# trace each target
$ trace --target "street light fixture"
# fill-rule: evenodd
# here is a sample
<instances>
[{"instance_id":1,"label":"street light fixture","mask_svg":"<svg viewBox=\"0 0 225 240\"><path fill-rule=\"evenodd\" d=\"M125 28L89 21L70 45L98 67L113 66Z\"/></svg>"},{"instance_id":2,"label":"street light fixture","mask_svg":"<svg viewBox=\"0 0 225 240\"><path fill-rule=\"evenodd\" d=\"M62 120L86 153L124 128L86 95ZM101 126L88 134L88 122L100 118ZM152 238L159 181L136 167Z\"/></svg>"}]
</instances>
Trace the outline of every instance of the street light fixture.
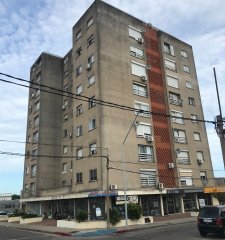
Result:
<instances>
[{"instance_id":1,"label":"street light fixture","mask_svg":"<svg viewBox=\"0 0 225 240\"><path fill-rule=\"evenodd\" d=\"M125 153L125 149L124 149L126 141L131 130L136 121L137 118L139 114L145 112L142 110L138 110L137 114L136 114L135 118L132 123L130 127L122 144L122 155L123 171L124 188L125 207L125 225L127 229L128 227L128 220L127 203L127 180L126 175L125 160L125 156L124 158Z\"/></svg>"}]
</instances>

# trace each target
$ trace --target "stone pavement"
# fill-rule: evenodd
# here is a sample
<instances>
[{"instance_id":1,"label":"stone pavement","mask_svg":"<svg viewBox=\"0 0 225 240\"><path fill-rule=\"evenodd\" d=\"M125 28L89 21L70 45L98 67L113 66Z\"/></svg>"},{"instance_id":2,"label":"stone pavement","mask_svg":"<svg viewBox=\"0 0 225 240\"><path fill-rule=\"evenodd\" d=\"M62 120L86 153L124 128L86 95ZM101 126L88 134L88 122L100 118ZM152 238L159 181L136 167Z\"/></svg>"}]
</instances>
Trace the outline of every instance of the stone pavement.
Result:
<instances>
[{"instance_id":1,"label":"stone pavement","mask_svg":"<svg viewBox=\"0 0 225 240\"><path fill-rule=\"evenodd\" d=\"M0 226L5 226L5 227L21 229L41 232L60 235L63 236L97 236L110 234L115 233L121 233L123 232L139 230L147 228L164 226L168 225L185 223L192 222L196 222L198 218L194 217L191 217L189 213L184 213L186 214L177 214L162 216L156 216L154 217L154 221L153 223L149 223L142 225L138 225L128 226L128 228L124 227L107 229L97 229L99 230L94 229L82 230L70 228L60 228L56 226L56 220L50 220L48 219L43 221L39 223L25 224L14 223L0 222Z\"/></svg>"}]
</instances>

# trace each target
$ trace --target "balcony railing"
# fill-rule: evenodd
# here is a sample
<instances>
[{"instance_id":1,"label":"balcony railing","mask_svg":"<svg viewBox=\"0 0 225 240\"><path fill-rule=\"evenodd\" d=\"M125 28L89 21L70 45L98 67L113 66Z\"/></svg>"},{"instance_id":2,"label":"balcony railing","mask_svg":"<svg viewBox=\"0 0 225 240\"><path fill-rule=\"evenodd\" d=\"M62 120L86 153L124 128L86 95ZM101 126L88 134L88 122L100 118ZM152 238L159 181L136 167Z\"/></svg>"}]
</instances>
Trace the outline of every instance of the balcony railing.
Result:
<instances>
[{"instance_id":1,"label":"balcony railing","mask_svg":"<svg viewBox=\"0 0 225 240\"><path fill-rule=\"evenodd\" d=\"M140 96L147 97L147 91L145 90L133 89L133 93Z\"/></svg>"},{"instance_id":2,"label":"balcony railing","mask_svg":"<svg viewBox=\"0 0 225 240\"><path fill-rule=\"evenodd\" d=\"M172 104L179 106L182 106L183 100L180 98L169 98L169 102Z\"/></svg>"},{"instance_id":3,"label":"balcony railing","mask_svg":"<svg viewBox=\"0 0 225 240\"><path fill-rule=\"evenodd\" d=\"M154 160L154 155L152 154L139 153L139 160L142 161L149 161L153 162Z\"/></svg>"}]
</instances>

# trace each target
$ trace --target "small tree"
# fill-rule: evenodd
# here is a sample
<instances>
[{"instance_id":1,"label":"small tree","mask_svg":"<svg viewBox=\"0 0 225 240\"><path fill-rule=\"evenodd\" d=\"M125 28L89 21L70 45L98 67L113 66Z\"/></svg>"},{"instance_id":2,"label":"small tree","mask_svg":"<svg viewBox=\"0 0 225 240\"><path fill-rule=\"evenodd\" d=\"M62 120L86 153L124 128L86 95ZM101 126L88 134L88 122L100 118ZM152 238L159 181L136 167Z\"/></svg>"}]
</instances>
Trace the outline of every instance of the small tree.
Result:
<instances>
[{"instance_id":1,"label":"small tree","mask_svg":"<svg viewBox=\"0 0 225 240\"><path fill-rule=\"evenodd\" d=\"M88 218L88 213L84 210L79 210L76 215L76 217L75 217L77 222L83 222L87 220Z\"/></svg>"},{"instance_id":2,"label":"small tree","mask_svg":"<svg viewBox=\"0 0 225 240\"><path fill-rule=\"evenodd\" d=\"M120 217L119 210L117 208L113 208L112 210L111 208L109 212L110 216L110 223L114 226L120 221Z\"/></svg>"},{"instance_id":3,"label":"small tree","mask_svg":"<svg viewBox=\"0 0 225 240\"><path fill-rule=\"evenodd\" d=\"M142 209L140 205L135 203L129 203L127 206L128 214L128 218L132 220L137 220L141 218L142 213Z\"/></svg>"}]
</instances>

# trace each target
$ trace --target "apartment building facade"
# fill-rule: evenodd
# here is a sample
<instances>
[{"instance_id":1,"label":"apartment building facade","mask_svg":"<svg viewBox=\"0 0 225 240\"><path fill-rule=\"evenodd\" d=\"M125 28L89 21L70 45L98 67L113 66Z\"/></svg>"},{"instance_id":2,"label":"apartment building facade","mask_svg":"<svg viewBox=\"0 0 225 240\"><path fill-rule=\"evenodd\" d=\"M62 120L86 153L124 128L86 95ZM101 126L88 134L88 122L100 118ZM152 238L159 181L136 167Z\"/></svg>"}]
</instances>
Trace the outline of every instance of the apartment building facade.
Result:
<instances>
[{"instance_id":1,"label":"apartment building facade","mask_svg":"<svg viewBox=\"0 0 225 240\"><path fill-rule=\"evenodd\" d=\"M204 119L192 49L189 45L160 30L101 1L96 0L73 27L73 47L64 58L43 52L31 68L26 153L24 168L24 181L22 195L22 202L29 211L53 216L55 211L59 211L61 215L74 217L79 208L88 211L90 220L96 219L95 210L98 206L102 213L106 212L105 202L107 193L110 195L110 206L118 208L123 216L124 210L124 188L126 187L127 201L137 202L142 205L144 215L162 215L190 211L199 207L199 199L204 199L205 203L211 204L210 194L204 194L204 186L214 186L214 179L205 125L201 120ZM111 191L107 192L107 177Z\"/></svg>"}]
</instances>

